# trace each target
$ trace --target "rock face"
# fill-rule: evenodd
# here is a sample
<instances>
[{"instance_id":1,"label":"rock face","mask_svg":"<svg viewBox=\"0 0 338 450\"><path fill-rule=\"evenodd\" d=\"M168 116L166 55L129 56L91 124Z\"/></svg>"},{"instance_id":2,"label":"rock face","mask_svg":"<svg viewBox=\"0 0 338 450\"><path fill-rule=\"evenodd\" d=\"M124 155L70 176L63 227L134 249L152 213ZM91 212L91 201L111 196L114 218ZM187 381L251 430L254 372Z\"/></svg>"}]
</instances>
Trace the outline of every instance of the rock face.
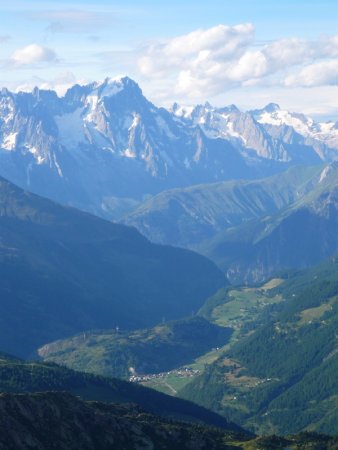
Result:
<instances>
[{"instance_id":1,"label":"rock face","mask_svg":"<svg viewBox=\"0 0 338 450\"><path fill-rule=\"evenodd\" d=\"M124 450L168 449L195 450L228 449L223 442L224 434L220 431L206 429L208 428L178 423L173 423L144 412L135 406L125 406L93 402L89 403L80 400L67 393L43 393L39 394L0 394L0 450L14 449L19 450L111 450L115 449Z\"/></svg>"},{"instance_id":2,"label":"rock face","mask_svg":"<svg viewBox=\"0 0 338 450\"><path fill-rule=\"evenodd\" d=\"M316 123L311 119L299 114L292 114L286 111L281 111L278 105L269 105L261 110L243 112L233 105L223 108L216 108L208 103L201 105L187 111L175 104L172 112L185 123L199 126L209 138L228 140L247 159L253 158L288 163L313 163L320 160L334 158L338 146L333 137L335 133L335 125L316 124L317 127L328 128L332 139L324 138L324 135L311 133L302 122L302 128L299 124L301 117L304 122L314 124ZM280 111L280 118L277 122L272 118ZM328 151L329 146L332 145L332 151Z\"/></svg>"},{"instance_id":3,"label":"rock face","mask_svg":"<svg viewBox=\"0 0 338 450\"><path fill-rule=\"evenodd\" d=\"M0 174L23 187L56 200L111 217L110 210L116 211L116 202L120 203L122 211L145 196L178 185L186 185L202 181L211 181L223 176L250 174L243 159L229 142L208 139L199 129L185 126L165 109L156 107L145 98L137 84L128 78L115 80L107 79L102 83L95 83L85 86L73 86L62 99L51 91L40 91L36 89L31 93L13 94L5 90L0 97Z\"/></svg>"},{"instance_id":4,"label":"rock face","mask_svg":"<svg viewBox=\"0 0 338 450\"><path fill-rule=\"evenodd\" d=\"M61 99L55 92L36 89L31 93L12 93L5 89L0 92L0 174L15 183L34 192L60 202L76 206L108 218L118 218L146 197L170 188L237 178L253 178L281 171L293 164L310 164L337 158L337 133L336 124L318 124L300 115L288 115L270 107L260 111L242 112L235 107L215 108L208 104L188 110L176 105L170 111L153 105L144 97L140 88L134 81L126 77L119 79L107 79L100 83L92 83L84 86L74 85Z\"/></svg>"}]
</instances>

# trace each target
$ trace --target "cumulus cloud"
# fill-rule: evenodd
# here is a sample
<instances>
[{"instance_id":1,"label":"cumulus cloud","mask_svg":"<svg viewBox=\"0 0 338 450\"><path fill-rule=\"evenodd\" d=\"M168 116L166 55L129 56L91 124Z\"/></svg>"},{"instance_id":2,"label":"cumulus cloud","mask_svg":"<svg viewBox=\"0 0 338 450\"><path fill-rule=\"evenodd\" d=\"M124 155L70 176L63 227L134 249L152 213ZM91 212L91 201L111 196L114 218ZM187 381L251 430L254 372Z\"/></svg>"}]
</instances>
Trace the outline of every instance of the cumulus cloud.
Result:
<instances>
[{"instance_id":1,"label":"cumulus cloud","mask_svg":"<svg viewBox=\"0 0 338 450\"><path fill-rule=\"evenodd\" d=\"M310 87L328 85L338 85L338 60L329 60L308 65L295 74L286 77L285 82L285 86L290 87L297 87L299 86Z\"/></svg>"},{"instance_id":2,"label":"cumulus cloud","mask_svg":"<svg viewBox=\"0 0 338 450\"><path fill-rule=\"evenodd\" d=\"M200 29L164 42L153 43L146 48L138 60L138 66L141 73L148 79L164 79L172 83L172 88L177 94L193 97L216 95L228 89L241 86L265 85L296 86L314 86L337 83L336 70L336 62L332 59L338 56L338 36L323 36L315 40L296 38L281 39L264 45L257 49L254 34L254 28L252 24L240 24L235 26L220 25L207 29Z\"/></svg>"},{"instance_id":3,"label":"cumulus cloud","mask_svg":"<svg viewBox=\"0 0 338 450\"><path fill-rule=\"evenodd\" d=\"M9 61L12 66L16 67L32 65L39 63L52 62L57 62L57 57L55 51L49 48L41 46L37 44L33 43L22 48L16 50L10 57Z\"/></svg>"},{"instance_id":4,"label":"cumulus cloud","mask_svg":"<svg viewBox=\"0 0 338 450\"><path fill-rule=\"evenodd\" d=\"M204 67L204 70L214 71L218 72L218 65L220 61L229 60L240 57L243 53L248 45L254 41L254 29L252 24L243 24L234 26L219 25L209 29L199 29L188 34L177 37L165 43L158 43L150 45L146 50L145 54L138 61L140 72L145 75L149 75L154 77L161 76L165 73L187 68L198 72L199 68Z\"/></svg>"}]
</instances>

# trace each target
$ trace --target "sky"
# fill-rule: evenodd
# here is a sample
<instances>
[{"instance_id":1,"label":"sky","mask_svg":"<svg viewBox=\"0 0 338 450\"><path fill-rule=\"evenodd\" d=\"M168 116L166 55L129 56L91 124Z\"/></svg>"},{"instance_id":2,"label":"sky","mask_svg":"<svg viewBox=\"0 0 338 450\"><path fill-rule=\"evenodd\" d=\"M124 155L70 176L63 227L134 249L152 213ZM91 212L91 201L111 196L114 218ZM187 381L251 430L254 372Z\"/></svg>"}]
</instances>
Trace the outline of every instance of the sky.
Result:
<instances>
[{"instance_id":1,"label":"sky","mask_svg":"<svg viewBox=\"0 0 338 450\"><path fill-rule=\"evenodd\" d=\"M224 106L232 103L244 110L262 107L269 102L277 103L283 108L307 114L325 120L338 119L338 0L285 0L281 2L252 0L154 1L73 0L39 1L0 0L0 85L13 90L29 90L36 86L48 89L56 89L61 96L70 85L102 80L107 77L128 76L138 82L145 95L157 105L169 106L175 102L186 105L209 102L217 106Z\"/></svg>"}]
</instances>

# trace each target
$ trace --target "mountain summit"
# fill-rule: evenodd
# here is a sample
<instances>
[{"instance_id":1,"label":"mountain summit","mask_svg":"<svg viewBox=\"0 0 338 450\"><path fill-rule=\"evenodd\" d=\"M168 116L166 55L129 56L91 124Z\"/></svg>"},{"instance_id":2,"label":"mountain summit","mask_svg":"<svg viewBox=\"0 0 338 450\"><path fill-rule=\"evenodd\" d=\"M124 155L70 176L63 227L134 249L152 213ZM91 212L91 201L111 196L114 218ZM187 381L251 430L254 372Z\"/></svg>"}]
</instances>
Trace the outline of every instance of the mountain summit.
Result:
<instances>
[{"instance_id":1,"label":"mountain summit","mask_svg":"<svg viewBox=\"0 0 338 450\"><path fill-rule=\"evenodd\" d=\"M302 115L288 113L271 104L262 110L242 112L235 106L216 108L209 103L190 108L174 105L171 110L157 107L145 98L137 83L126 76L72 87L61 98L54 92L36 88L30 93L13 93L3 88L0 95L0 174L24 188L66 204L73 205L108 218L117 218L140 201L165 189L237 178L254 178L279 172L294 164L312 164L337 159L338 133L335 123L318 124Z\"/></svg>"}]
</instances>

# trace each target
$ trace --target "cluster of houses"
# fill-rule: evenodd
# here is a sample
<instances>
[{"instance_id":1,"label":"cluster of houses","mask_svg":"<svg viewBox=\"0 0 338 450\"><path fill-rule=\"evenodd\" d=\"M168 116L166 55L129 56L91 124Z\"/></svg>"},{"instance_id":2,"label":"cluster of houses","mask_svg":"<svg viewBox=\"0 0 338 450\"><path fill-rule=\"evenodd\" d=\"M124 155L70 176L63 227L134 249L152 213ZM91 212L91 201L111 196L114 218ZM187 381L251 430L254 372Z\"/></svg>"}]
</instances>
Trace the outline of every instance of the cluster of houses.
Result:
<instances>
[{"instance_id":1,"label":"cluster of houses","mask_svg":"<svg viewBox=\"0 0 338 450\"><path fill-rule=\"evenodd\" d=\"M197 369L193 369L190 367L181 367L183 368L172 370L173 371L164 372L153 374L145 374L141 375L137 374L132 374L134 375L130 376L129 381L138 383L152 380L157 379L164 379L170 375L174 375L183 378L192 377L199 374L201 372Z\"/></svg>"}]
</instances>

